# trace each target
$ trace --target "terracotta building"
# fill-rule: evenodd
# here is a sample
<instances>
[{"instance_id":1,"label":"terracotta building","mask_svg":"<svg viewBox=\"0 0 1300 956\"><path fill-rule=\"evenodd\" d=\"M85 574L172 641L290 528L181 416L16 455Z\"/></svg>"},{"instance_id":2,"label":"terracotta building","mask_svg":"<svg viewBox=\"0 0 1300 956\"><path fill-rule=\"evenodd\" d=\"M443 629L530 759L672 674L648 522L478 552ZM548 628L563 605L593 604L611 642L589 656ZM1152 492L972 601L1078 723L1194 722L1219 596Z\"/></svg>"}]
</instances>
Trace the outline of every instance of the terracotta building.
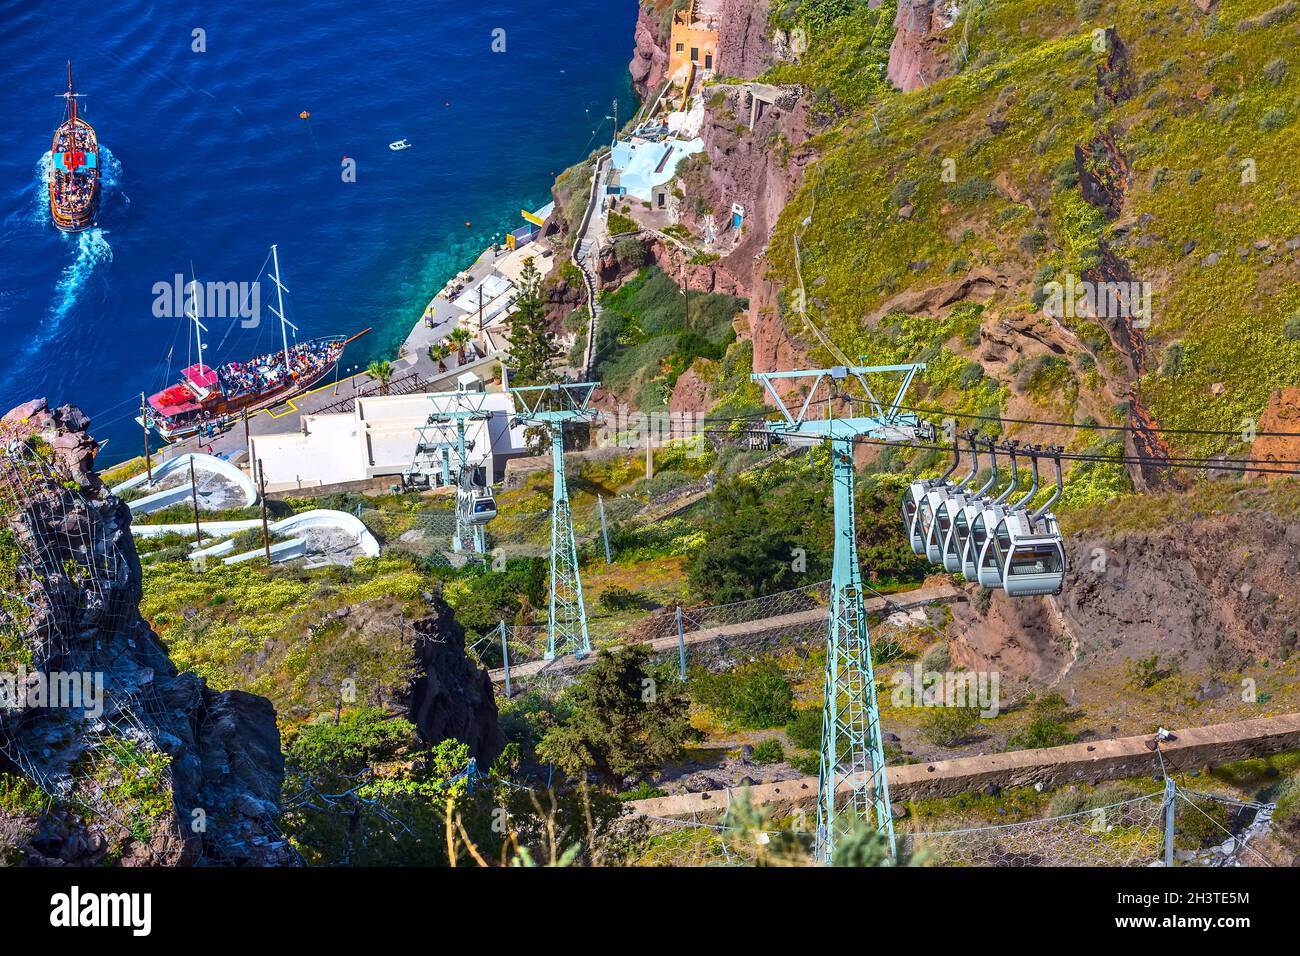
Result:
<instances>
[{"instance_id":1,"label":"terracotta building","mask_svg":"<svg viewBox=\"0 0 1300 956\"><path fill-rule=\"evenodd\" d=\"M715 67L720 17L720 0L690 0L686 8L674 14L670 33L668 77L676 77L679 71L693 63L697 73L701 71L712 71Z\"/></svg>"}]
</instances>

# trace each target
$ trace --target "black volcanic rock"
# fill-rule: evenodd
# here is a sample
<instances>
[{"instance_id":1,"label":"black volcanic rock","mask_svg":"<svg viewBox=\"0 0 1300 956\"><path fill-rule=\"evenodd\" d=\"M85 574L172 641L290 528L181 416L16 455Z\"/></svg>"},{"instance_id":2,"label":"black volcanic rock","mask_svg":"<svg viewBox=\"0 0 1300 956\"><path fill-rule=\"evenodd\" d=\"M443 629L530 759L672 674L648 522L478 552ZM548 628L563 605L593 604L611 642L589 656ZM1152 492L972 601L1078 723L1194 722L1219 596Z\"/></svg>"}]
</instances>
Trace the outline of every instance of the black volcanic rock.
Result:
<instances>
[{"instance_id":1,"label":"black volcanic rock","mask_svg":"<svg viewBox=\"0 0 1300 956\"><path fill-rule=\"evenodd\" d=\"M469 746L471 754L485 770L504 750L505 740L498 723L498 713L489 674L474 664L466 655L463 628L455 619L452 609L440 598L434 598L429 616L414 623L414 651L419 674L410 687L409 716L425 743L434 744L453 737Z\"/></svg>"},{"instance_id":2,"label":"black volcanic rock","mask_svg":"<svg viewBox=\"0 0 1300 956\"><path fill-rule=\"evenodd\" d=\"M142 571L130 530L130 508L107 491L92 470L97 445L85 432L87 416L69 405L53 411L40 399L13 410L0 423L0 528L9 551L0 585L11 598L0 605L0 621L17 639L0 646L0 671L26 670L29 685L55 674L91 674L102 683L102 714L80 708L37 706L28 698L0 707L0 772L28 779L51 797L49 810L21 821L0 811L0 841L11 835L4 855L31 864L185 865L190 864L281 865L301 862L278 829L283 769L275 712L267 699L236 691L217 693L195 674L177 672L161 642L141 616Z\"/></svg>"}]
</instances>

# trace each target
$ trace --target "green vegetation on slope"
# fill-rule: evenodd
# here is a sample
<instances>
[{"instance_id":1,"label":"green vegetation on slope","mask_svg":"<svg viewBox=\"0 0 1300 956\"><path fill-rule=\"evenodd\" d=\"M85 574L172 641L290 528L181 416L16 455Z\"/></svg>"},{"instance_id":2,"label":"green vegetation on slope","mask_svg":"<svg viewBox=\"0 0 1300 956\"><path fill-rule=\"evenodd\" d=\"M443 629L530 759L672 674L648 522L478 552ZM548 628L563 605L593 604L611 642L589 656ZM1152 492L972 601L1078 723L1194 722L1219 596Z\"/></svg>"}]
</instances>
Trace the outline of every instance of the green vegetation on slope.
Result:
<instances>
[{"instance_id":1,"label":"green vegetation on slope","mask_svg":"<svg viewBox=\"0 0 1300 956\"><path fill-rule=\"evenodd\" d=\"M718 293L691 293L687 296L660 268L645 268L614 291L602 297L603 313L596 334L596 373L607 389L627 399L636 408L645 412L664 409L678 377L698 359L720 360L736 336L731 321L747 306L744 300Z\"/></svg>"},{"instance_id":2,"label":"green vegetation on slope","mask_svg":"<svg viewBox=\"0 0 1300 956\"><path fill-rule=\"evenodd\" d=\"M1103 242L1131 264L1137 280L1153 283L1154 304L1143 398L1161 426L1240 430L1244 419L1257 418L1273 388L1295 383L1300 341L1285 335L1286 322L1300 311L1300 286L1288 240L1300 235L1294 155L1300 140L1297 71L1290 67L1300 35L1300 8L1268 0L1225 0L1210 17L1187 5L1154 5L1136 0L989 0L969 6L943 42L960 73L908 94L871 94L854 117L812 141L821 154L777 225L769 251L774 276L785 284L783 320L798 334L800 322L789 305L796 287L792 237L812 217L802 236L811 315L846 353L875 359L928 357L944 370L925 386L930 400L967 411L1007 402L1012 393L1041 407L1042 417L1073 415L1121 420L1103 386L1124 376L1121 359L1097 321L1068 315L1061 323L1088 348L1042 370L991 371L998 381L954 380L977 355L978 334L964 340L946 308L925 309L908 324L892 315L867 323L889 298L986 268L1010 280L985 306L980 322L1010 321L1029 328L1048 322L1040 311L1043 284L1096 269ZM1112 139L1130 168L1119 221L1112 223L1082 196L1075 149L1090 172L1110 176L1101 142ZM1190 435L1175 442L1175 451L1243 454L1239 441ZM1128 54L1128 73L1107 72L1107 47L1094 32L1113 25ZM1112 467L1086 503L1096 503L1115 490L1119 469ZM1126 85L1129 96L1106 97Z\"/></svg>"}]
</instances>

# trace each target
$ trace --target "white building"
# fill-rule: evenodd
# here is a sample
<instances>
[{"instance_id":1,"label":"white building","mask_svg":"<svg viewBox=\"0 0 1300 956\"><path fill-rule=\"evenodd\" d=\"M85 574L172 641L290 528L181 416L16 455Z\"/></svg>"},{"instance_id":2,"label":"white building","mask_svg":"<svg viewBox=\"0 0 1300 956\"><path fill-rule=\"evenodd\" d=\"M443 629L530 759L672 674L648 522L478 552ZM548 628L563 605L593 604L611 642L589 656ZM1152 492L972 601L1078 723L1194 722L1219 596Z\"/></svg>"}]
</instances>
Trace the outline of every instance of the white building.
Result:
<instances>
[{"instance_id":1,"label":"white building","mask_svg":"<svg viewBox=\"0 0 1300 956\"><path fill-rule=\"evenodd\" d=\"M422 429L435 412L452 410L470 401L490 417L485 421L466 422L467 464L489 466L492 480L503 474L506 460L528 454L523 427L509 426L515 411L513 399L508 393L467 390L459 393L425 393L395 396L362 396L351 413L304 415L298 432L252 436L252 456L262 462L268 492L316 488L390 476L398 479L412 468ZM450 457L453 478L461 463L456 448L451 448ZM454 425L446 434L454 441Z\"/></svg>"}]
</instances>

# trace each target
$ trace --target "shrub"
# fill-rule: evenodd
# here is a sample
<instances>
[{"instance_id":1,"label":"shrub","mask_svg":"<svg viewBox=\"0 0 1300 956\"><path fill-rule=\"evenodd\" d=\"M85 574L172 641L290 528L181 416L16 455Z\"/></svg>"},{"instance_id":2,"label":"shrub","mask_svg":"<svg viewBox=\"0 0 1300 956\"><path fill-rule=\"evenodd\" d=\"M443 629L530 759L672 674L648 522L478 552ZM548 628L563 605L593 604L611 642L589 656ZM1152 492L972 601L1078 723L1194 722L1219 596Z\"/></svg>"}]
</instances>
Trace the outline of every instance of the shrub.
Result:
<instances>
[{"instance_id":1,"label":"shrub","mask_svg":"<svg viewBox=\"0 0 1300 956\"><path fill-rule=\"evenodd\" d=\"M1283 336L1287 341L1296 342L1300 342L1300 311L1287 318L1283 328Z\"/></svg>"},{"instance_id":2,"label":"shrub","mask_svg":"<svg viewBox=\"0 0 1300 956\"><path fill-rule=\"evenodd\" d=\"M1146 690L1175 673L1177 668L1173 665L1162 668L1160 662L1160 656L1156 654L1149 657L1131 660L1127 666L1130 686L1139 690Z\"/></svg>"},{"instance_id":3,"label":"shrub","mask_svg":"<svg viewBox=\"0 0 1300 956\"><path fill-rule=\"evenodd\" d=\"M1011 737L1008 742L1008 750L1033 749L1058 746L1074 742L1075 736L1067 727L1071 716L1064 698L1059 693L1049 693L1035 701L1031 708L1031 721L1025 729Z\"/></svg>"},{"instance_id":4,"label":"shrub","mask_svg":"<svg viewBox=\"0 0 1300 956\"><path fill-rule=\"evenodd\" d=\"M1177 377L1184 370L1186 362L1186 353L1184 345L1176 340L1167 347L1161 369L1161 373L1167 377Z\"/></svg>"},{"instance_id":5,"label":"shrub","mask_svg":"<svg viewBox=\"0 0 1300 956\"><path fill-rule=\"evenodd\" d=\"M1262 114L1258 122L1259 131L1270 133L1282 128L1289 122L1289 115L1282 107L1273 107Z\"/></svg>"},{"instance_id":6,"label":"shrub","mask_svg":"<svg viewBox=\"0 0 1300 956\"><path fill-rule=\"evenodd\" d=\"M978 362L969 362L959 375L958 384L962 390L970 390L976 388L980 383L984 377L984 369Z\"/></svg>"},{"instance_id":7,"label":"shrub","mask_svg":"<svg viewBox=\"0 0 1300 956\"><path fill-rule=\"evenodd\" d=\"M775 738L769 738L760 742L753 747L752 756L756 762L766 764L782 762L785 758L785 749L779 740Z\"/></svg>"},{"instance_id":8,"label":"shrub","mask_svg":"<svg viewBox=\"0 0 1300 956\"><path fill-rule=\"evenodd\" d=\"M904 178L897 182L889 198L890 205L895 208L899 208L909 203L913 196L919 184L917 180Z\"/></svg>"},{"instance_id":9,"label":"shrub","mask_svg":"<svg viewBox=\"0 0 1300 956\"><path fill-rule=\"evenodd\" d=\"M1135 786L1130 783L1116 783L1103 785L1091 791L1086 791L1075 785L1066 786L1055 793L1049 801L1045 815L1049 817L1067 816L1085 812L1149 794L1152 789L1148 786Z\"/></svg>"},{"instance_id":10,"label":"shrub","mask_svg":"<svg viewBox=\"0 0 1300 956\"><path fill-rule=\"evenodd\" d=\"M690 688L692 696L698 703L712 708L742 727L757 729L779 726L788 722L793 712L793 691L785 676L773 661L761 660L737 668L729 672L699 674L692 679Z\"/></svg>"},{"instance_id":11,"label":"shrub","mask_svg":"<svg viewBox=\"0 0 1300 956\"><path fill-rule=\"evenodd\" d=\"M1273 829L1280 840L1293 850L1300 852L1300 775L1294 775L1283 785L1279 792L1275 809L1272 818Z\"/></svg>"},{"instance_id":12,"label":"shrub","mask_svg":"<svg viewBox=\"0 0 1300 956\"><path fill-rule=\"evenodd\" d=\"M636 787L618 794L618 800L626 802L654 798L667 795L667 791L656 787L648 781L642 779Z\"/></svg>"},{"instance_id":13,"label":"shrub","mask_svg":"<svg viewBox=\"0 0 1300 956\"><path fill-rule=\"evenodd\" d=\"M617 236L621 234L637 232L640 228L636 222L628 217L624 216L617 212L611 211L608 215L608 229L611 236Z\"/></svg>"},{"instance_id":14,"label":"shrub","mask_svg":"<svg viewBox=\"0 0 1300 956\"><path fill-rule=\"evenodd\" d=\"M633 270L641 268L648 262L648 253L640 240L633 236L625 236L615 239L613 247L615 256L620 266L626 270ZM616 214L611 214L612 219Z\"/></svg>"},{"instance_id":15,"label":"shrub","mask_svg":"<svg viewBox=\"0 0 1300 956\"><path fill-rule=\"evenodd\" d=\"M1047 246L1047 237L1043 231L1035 229L1027 231L1020 236L1018 243L1021 250L1027 253L1036 254L1042 251Z\"/></svg>"},{"instance_id":16,"label":"shrub","mask_svg":"<svg viewBox=\"0 0 1300 956\"><path fill-rule=\"evenodd\" d=\"M1262 69L1261 74L1265 81L1271 85L1276 86L1280 84L1285 77L1287 72L1287 65L1285 61L1279 57L1268 62Z\"/></svg>"},{"instance_id":17,"label":"shrub","mask_svg":"<svg viewBox=\"0 0 1300 956\"><path fill-rule=\"evenodd\" d=\"M703 736L690 725L686 696L678 684L654 663L648 645L631 645L600 652L593 664L564 695L570 711L565 720L548 730L537 745L537 756L577 778L593 771L608 788L617 788L628 775L640 777L682 757L685 745ZM656 693L646 694L647 681L653 681Z\"/></svg>"},{"instance_id":18,"label":"shrub","mask_svg":"<svg viewBox=\"0 0 1300 956\"><path fill-rule=\"evenodd\" d=\"M794 756L788 761L793 768L800 773L807 776L817 776L820 772L820 752L816 752Z\"/></svg>"},{"instance_id":19,"label":"shrub","mask_svg":"<svg viewBox=\"0 0 1300 956\"><path fill-rule=\"evenodd\" d=\"M1284 632L1283 636L1279 640L1278 653L1278 657L1283 660L1287 660L1297 647L1297 630L1293 627L1289 627Z\"/></svg>"},{"instance_id":20,"label":"shrub","mask_svg":"<svg viewBox=\"0 0 1300 956\"><path fill-rule=\"evenodd\" d=\"M926 708L922 719L922 730L927 739L935 745L949 747L959 744L967 739L979 720L979 709L968 707L944 707Z\"/></svg>"},{"instance_id":21,"label":"shrub","mask_svg":"<svg viewBox=\"0 0 1300 956\"><path fill-rule=\"evenodd\" d=\"M392 758L402 746L412 739L415 727L406 720L390 717L382 708L364 707L344 713L337 723L327 719L304 726L286 746L286 760L292 766L308 772L327 770L343 774L355 774L371 763Z\"/></svg>"},{"instance_id":22,"label":"shrub","mask_svg":"<svg viewBox=\"0 0 1300 956\"><path fill-rule=\"evenodd\" d=\"M822 724L822 711L817 708L795 710L791 720L787 723L786 732L788 738L792 745L798 748L815 751L819 749L821 744Z\"/></svg>"},{"instance_id":23,"label":"shrub","mask_svg":"<svg viewBox=\"0 0 1300 956\"><path fill-rule=\"evenodd\" d=\"M963 180L953 185L949 191L950 197L955 201L965 203L973 203L981 201L997 194L997 191L992 182L984 177L974 176Z\"/></svg>"},{"instance_id":24,"label":"shrub","mask_svg":"<svg viewBox=\"0 0 1300 956\"><path fill-rule=\"evenodd\" d=\"M598 599L602 608L616 612L640 608L646 605L645 595L641 592L615 585L601 592Z\"/></svg>"},{"instance_id":25,"label":"shrub","mask_svg":"<svg viewBox=\"0 0 1300 956\"><path fill-rule=\"evenodd\" d=\"M923 669L928 672L946 672L952 669L951 659L949 649L946 642L936 647L925 656L923 663Z\"/></svg>"}]
</instances>

